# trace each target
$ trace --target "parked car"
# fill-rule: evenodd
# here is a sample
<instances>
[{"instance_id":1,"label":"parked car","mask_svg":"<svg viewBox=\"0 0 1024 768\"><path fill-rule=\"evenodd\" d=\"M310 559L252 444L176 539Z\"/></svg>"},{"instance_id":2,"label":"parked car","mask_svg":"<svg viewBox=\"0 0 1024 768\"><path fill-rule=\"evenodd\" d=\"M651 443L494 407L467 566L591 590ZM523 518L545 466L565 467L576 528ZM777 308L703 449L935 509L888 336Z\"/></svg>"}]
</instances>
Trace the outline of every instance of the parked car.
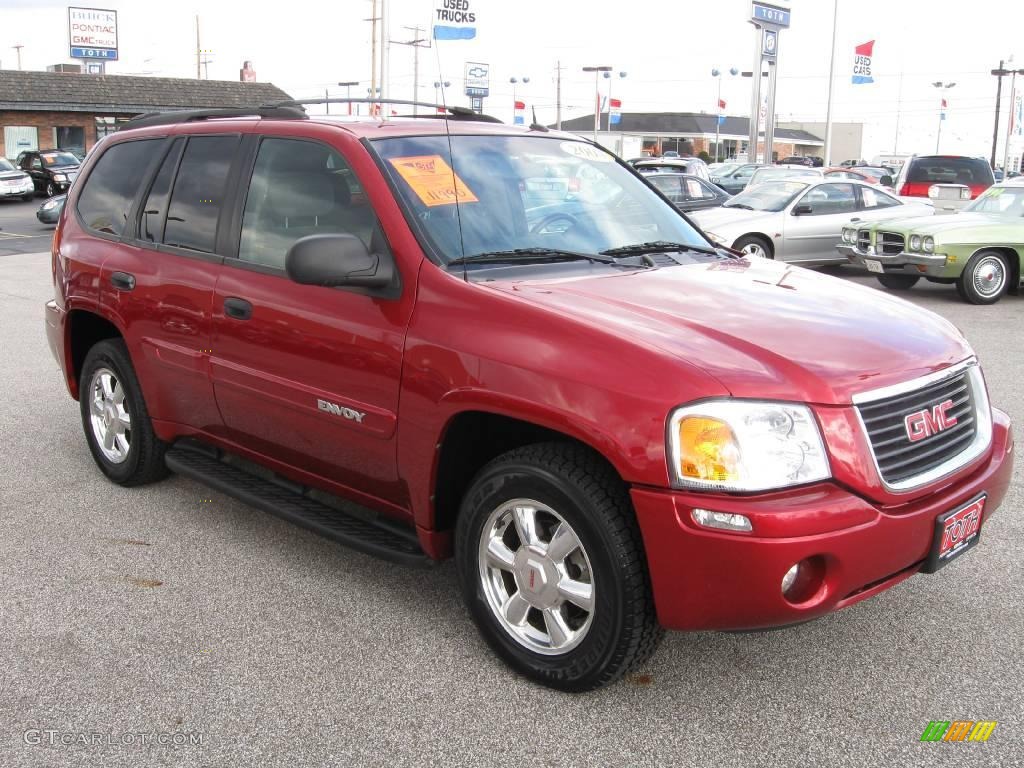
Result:
<instances>
[{"instance_id":1,"label":"parked car","mask_svg":"<svg viewBox=\"0 0 1024 768\"><path fill-rule=\"evenodd\" d=\"M696 176L681 173L647 172L642 175L663 194L680 210L688 212L718 207L731 197L728 193L710 182Z\"/></svg>"},{"instance_id":2,"label":"parked car","mask_svg":"<svg viewBox=\"0 0 1024 768\"><path fill-rule=\"evenodd\" d=\"M815 167L814 160L808 156L788 156L777 162L777 165L788 165L812 167Z\"/></svg>"},{"instance_id":3,"label":"parked car","mask_svg":"<svg viewBox=\"0 0 1024 768\"><path fill-rule=\"evenodd\" d=\"M765 182L793 178L824 178L823 170L804 166L764 166L756 169L751 176L747 186L751 187Z\"/></svg>"},{"instance_id":4,"label":"parked car","mask_svg":"<svg viewBox=\"0 0 1024 768\"><path fill-rule=\"evenodd\" d=\"M789 265L739 257L715 246L683 215L605 150L568 133L503 126L454 107L451 119L352 120L341 127L286 102L253 110L210 110L136 118L97 144L69 193L52 245L53 298L45 307L45 330L99 472L124 487L154 482L171 470L365 552L411 566L455 557L455 577L431 581L458 589L474 622L495 652L526 677L562 690L585 691L614 681L653 654L663 629L736 630L799 623L851 605L909 578L975 557L979 534L1008 491L1014 458L1009 418L990 406L982 370L968 342L945 319L877 291ZM570 159L602 202L527 224L522 182ZM155 524L123 502L127 527ZM342 170L357 178L366 199L355 205ZM64 428L40 423L36 439L56 439ZM172 504L156 522L166 531L178 514Z\"/></svg>"},{"instance_id":5,"label":"parked car","mask_svg":"<svg viewBox=\"0 0 1024 768\"><path fill-rule=\"evenodd\" d=\"M854 167L867 164L865 160L861 159L849 159L841 162L839 167Z\"/></svg>"},{"instance_id":6,"label":"parked car","mask_svg":"<svg viewBox=\"0 0 1024 768\"><path fill-rule=\"evenodd\" d=\"M934 202L937 212L948 213L963 209L975 197L979 196L995 182L989 162L980 158L946 155L911 156L902 167L896 182L897 193L904 198L927 198Z\"/></svg>"},{"instance_id":7,"label":"parked car","mask_svg":"<svg viewBox=\"0 0 1024 768\"><path fill-rule=\"evenodd\" d=\"M62 212L67 195L58 195L48 199L42 203L36 213L37 220L45 224L56 224Z\"/></svg>"},{"instance_id":8,"label":"parked car","mask_svg":"<svg viewBox=\"0 0 1024 768\"><path fill-rule=\"evenodd\" d=\"M932 282L955 285L960 297L971 304L993 304L1007 292L1018 292L1021 279L1021 261L1024 256L1024 182L1010 181L991 187L956 216L931 219L901 219L868 226L849 226L844 229L839 251L851 261L875 274L881 284L892 290L909 290L922 278Z\"/></svg>"},{"instance_id":9,"label":"parked car","mask_svg":"<svg viewBox=\"0 0 1024 768\"><path fill-rule=\"evenodd\" d=\"M755 171L759 168L766 167L757 164L745 163L734 163L729 168L711 173L710 181L730 194L737 194L745 189Z\"/></svg>"},{"instance_id":10,"label":"parked car","mask_svg":"<svg viewBox=\"0 0 1024 768\"><path fill-rule=\"evenodd\" d=\"M824 177L835 179L850 179L891 188L895 185L894 178L888 168L865 166L859 166L854 168L833 168L824 170Z\"/></svg>"},{"instance_id":11,"label":"parked car","mask_svg":"<svg viewBox=\"0 0 1024 768\"><path fill-rule=\"evenodd\" d=\"M819 265L846 260L835 249L840 242L843 228L855 221L875 221L915 215L932 215L933 207L926 203L904 203L876 186L850 180L840 181L794 178L753 185L718 208L692 214L693 219L713 241L749 255L808 265Z\"/></svg>"},{"instance_id":12,"label":"parked car","mask_svg":"<svg viewBox=\"0 0 1024 768\"><path fill-rule=\"evenodd\" d=\"M34 186L30 176L16 168L8 159L0 157L0 199L15 197L28 201L32 199L34 194Z\"/></svg>"},{"instance_id":13,"label":"parked car","mask_svg":"<svg viewBox=\"0 0 1024 768\"><path fill-rule=\"evenodd\" d=\"M993 170L993 176L996 183L1004 181L1004 172L1002 168L997 168Z\"/></svg>"},{"instance_id":14,"label":"parked car","mask_svg":"<svg viewBox=\"0 0 1024 768\"><path fill-rule=\"evenodd\" d=\"M647 158L633 164L637 170L662 171L674 173L686 173L710 181L710 175L703 160L697 157L673 158L661 158Z\"/></svg>"},{"instance_id":15,"label":"parked car","mask_svg":"<svg viewBox=\"0 0 1024 768\"><path fill-rule=\"evenodd\" d=\"M40 151L27 151L20 154L19 167L31 176L36 192L43 193L49 198L67 190L78 174L80 163L77 157L70 152L62 150L42 150Z\"/></svg>"}]
</instances>

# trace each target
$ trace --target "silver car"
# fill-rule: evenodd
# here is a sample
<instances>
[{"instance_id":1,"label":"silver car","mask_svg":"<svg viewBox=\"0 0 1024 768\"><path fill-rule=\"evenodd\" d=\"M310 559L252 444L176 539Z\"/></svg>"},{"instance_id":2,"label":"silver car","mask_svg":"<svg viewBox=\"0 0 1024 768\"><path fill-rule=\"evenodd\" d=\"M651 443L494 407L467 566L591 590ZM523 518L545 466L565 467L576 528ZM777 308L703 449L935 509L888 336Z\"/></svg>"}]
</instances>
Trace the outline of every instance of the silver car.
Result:
<instances>
[{"instance_id":1,"label":"silver car","mask_svg":"<svg viewBox=\"0 0 1024 768\"><path fill-rule=\"evenodd\" d=\"M767 166L758 168L752 175L748 183L748 187L767 182L791 178L824 178L823 169L805 166L786 165L788 166Z\"/></svg>"},{"instance_id":2,"label":"silver car","mask_svg":"<svg viewBox=\"0 0 1024 768\"><path fill-rule=\"evenodd\" d=\"M691 217L713 241L749 255L774 259L811 266L847 260L835 250L841 239L842 228L852 222L866 222L933 214L935 208L928 202L904 202L878 187L858 181L794 178L755 185L732 198L719 208L691 213Z\"/></svg>"}]
</instances>

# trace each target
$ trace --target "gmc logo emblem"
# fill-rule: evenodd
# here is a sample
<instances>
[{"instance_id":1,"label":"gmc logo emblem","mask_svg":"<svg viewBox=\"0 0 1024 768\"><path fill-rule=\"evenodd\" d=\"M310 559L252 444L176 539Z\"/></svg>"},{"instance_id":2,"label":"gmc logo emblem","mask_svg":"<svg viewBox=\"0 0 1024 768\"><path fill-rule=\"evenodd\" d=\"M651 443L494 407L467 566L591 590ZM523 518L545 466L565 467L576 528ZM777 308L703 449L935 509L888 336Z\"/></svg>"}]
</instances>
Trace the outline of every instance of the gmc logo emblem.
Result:
<instances>
[{"instance_id":1,"label":"gmc logo emblem","mask_svg":"<svg viewBox=\"0 0 1024 768\"><path fill-rule=\"evenodd\" d=\"M907 436L910 442L917 442L947 429L957 424L957 417L947 415L947 411L953 406L953 401L950 399L929 409L925 409L910 414L905 417L904 422Z\"/></svg>"}]
</instances>

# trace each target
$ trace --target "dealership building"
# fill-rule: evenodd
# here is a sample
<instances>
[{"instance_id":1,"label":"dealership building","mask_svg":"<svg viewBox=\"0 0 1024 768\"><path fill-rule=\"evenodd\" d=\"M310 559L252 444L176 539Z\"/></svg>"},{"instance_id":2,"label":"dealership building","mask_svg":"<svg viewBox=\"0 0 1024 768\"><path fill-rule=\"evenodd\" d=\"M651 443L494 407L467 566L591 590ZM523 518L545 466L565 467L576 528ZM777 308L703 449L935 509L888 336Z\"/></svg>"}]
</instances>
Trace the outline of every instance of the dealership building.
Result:
<instances>
[{"instance_id":1,"label":"dealership building","mask_svg":"<svg viewBox=\"0 0 1024 768\"><path fill-rule=\"evenodd\" d=\"M692 145L694 153L706 152L713 160L716 155L716 139L719 144L719 158L726 159L746 154L749 141L749 117L723 116L720 125L716 114L685 112L622 112L618 123L610 125L608 113L601 114L601 129L598 133L598 141L621 156L632 157L647 154L660 156L667 151L678 151L685 140ZM773 154L776 160L789 156L822 156L824 149L824 123L788 123L776 122L773 145ZM861 159L863 126L858 123L833 123L832 162ZM588 137L593 137L594 119L592 115L562 121L562 129ZM763 143L757 150L763 152Z\"/></svg>"},{"instance_id":2,"label":"dealership building","mask_svg":"<svg viewBox=\"0 0 1024 768\"><path fill-rule=\"evenodd\" d=\"M142 113L183 109L250 107L270 101L291 99L287 93L268 83L82 74L75 65L58 65L50 69L64 71L32 71L0 70L0 155L12 159L25 150L58 148L81 152L87 151L103 136L116 130L118 124Z\"/></svg>"}]
</instances>

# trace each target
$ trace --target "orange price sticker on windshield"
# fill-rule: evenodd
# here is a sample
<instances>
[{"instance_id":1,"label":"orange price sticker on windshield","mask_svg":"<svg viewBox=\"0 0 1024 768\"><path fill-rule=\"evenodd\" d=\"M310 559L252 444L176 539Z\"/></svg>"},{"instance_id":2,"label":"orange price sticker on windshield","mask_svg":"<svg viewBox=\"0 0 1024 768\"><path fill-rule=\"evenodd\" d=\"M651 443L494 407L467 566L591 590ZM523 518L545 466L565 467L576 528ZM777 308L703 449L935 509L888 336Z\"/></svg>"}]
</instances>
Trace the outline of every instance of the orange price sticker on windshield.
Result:
<instances>
[{"instance_id":1,"label":"orange price sticker on windshield","mask_svg":"<svg viewBox=\"0 0 1024 768\"><path fill-rule=\"evenodd\" d=\"M478 202L478 199L440 155L407 157L391 158L390 162L422 202L429 207L459 203Z\"/></svg>"}]
</instances>

